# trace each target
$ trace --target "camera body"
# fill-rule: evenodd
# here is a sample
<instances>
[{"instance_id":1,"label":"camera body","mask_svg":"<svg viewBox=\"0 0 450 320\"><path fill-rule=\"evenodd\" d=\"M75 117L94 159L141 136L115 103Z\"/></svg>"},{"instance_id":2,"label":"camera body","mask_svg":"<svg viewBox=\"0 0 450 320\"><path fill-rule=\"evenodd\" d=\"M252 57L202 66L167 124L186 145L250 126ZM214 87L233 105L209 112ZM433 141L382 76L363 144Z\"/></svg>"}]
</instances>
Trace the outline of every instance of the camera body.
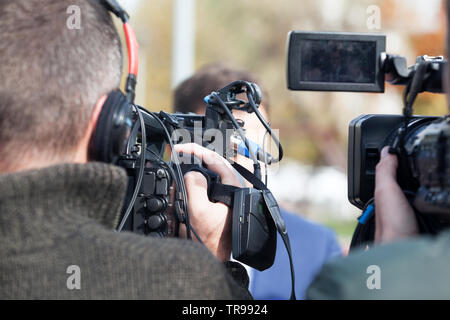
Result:
<instances>
[{"instance_id":1,"label":"camera body","mask_svg":"<svg viewBox=\"0 0 450 320\"><path fill-rule=\"evenodd\" d=\"M397 175L397 179L400 186L404 191L416 194L422 185L422 193L427 189L428 194L425 198L430 199L439 195L443 196L448 191L449 185L446 181L446 172L440 168L449 168L448 164L441 162L446 160L440 155L445 150L446 138L443 139L450 127L441 117L413 116L409 122L408 134L405 138L405 153L399 154L399 163ZM348 200L359 209L363 209L374 196L376 166L380 159L381 150L384 146L392 144L398 133L399 128L403 125L404 117L400 115L375 115L362 115L351 121L349 126L348 143ZM433 213L436 209L427 199L420 207L420 212L427 213ZM440 189L435 196L431 194L435 188Z\"/></svg>"},{"instance_id":2,"label":"camera body","mask_svg":"<svg viewBox=\"0 0 450 320\"><path fill-rule=\"evenodd\" d=\"M450 117L446 117L438 119L429 125L417 135L415 141L411 141L411 144L407 146L415 161L413 164L414 175L419 182L419 188L417 192L414 204L417 210L421 212L427 212L442 216L449 214L450 206Z\"/></svg>"},{"instance_id":3,"label":"camera body","mask_svg":"<svg viewBox=\"0 0 450 320\"><path fill-rule=\"evenodd\" d=\"M157 113L150 112L143 108L138 107L145 127L145 135L147 143L143 143L143 132L138 121L133 124L125 151L120 158L118 165L126 169L129 177L129 182L127 196L122 213L120 230L129 231L147 236L164 237L170 236L177 237L180 223L186 224L188 239L190 234L190 227L186 192L184 184L184 174L193 170L200 173L207 179L209 200L213 202L221 202L229 206L233 214L232 222L232 252L235 259L262 271L272 266L275 256L277 239L275 222L284 226L275 198L266 196L270 192L265 185L250 172L242 167L234 167L244 178L252 180L253 188L240 188L221 184L219 175L204 167L202 161L195 156L170 153L171 160L165 158L168 144L173 149L173 144L194 142L212 150L226 158L233 157L237 151L232 139L241 131L241 141L246 139L241 126L231 113L233 109L254 112L261 100L261 92L256 84L238 80L211 94L205 101L207 105L205 115L179 113L171 114L161 111ZM253 105L237 98L238 94L247 91ZM125 209L129 207L132 202L132 207L128 215ZM134 190L138 187L136 196L133 200Z\"/></svg>"}]
</instances>

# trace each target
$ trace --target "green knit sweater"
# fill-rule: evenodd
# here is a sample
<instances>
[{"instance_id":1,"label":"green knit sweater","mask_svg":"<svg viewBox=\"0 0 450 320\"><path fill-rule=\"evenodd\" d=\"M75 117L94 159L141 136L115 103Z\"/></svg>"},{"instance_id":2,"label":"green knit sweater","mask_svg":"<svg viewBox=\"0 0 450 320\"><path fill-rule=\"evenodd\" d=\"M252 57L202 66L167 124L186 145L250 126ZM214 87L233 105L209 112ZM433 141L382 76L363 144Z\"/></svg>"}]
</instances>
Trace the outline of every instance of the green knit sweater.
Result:
<instances>
[{"instance_id":1,"label":"green knit sweater","mask_svg":"<svg viewBox=\"0 0 450 320\"><path fill-rule=\"evenodd\" d=\"M64 164L37 170L25 171L13 174L0 175L0 299L242 299L250 297L247 290L235 282L226 269L206 248L191 241L176 239L161 239L145 237L125 232L119 234L112 231L119 217L126 188L126 174L121 168L99 163L82 164Z\"/></svg>"}]
</instances>

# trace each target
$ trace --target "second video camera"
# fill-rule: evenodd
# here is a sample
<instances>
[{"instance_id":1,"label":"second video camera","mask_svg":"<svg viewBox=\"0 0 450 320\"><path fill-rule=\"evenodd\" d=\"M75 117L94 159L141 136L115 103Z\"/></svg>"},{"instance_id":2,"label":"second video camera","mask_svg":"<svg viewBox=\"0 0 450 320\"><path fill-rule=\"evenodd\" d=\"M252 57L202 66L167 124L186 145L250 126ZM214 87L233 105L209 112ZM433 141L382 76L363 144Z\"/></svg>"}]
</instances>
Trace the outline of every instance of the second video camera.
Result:
<instances>
[{"instance_id":1,"label":"second video camera","mask_svg":"<svg viewBox=\"0 0 450 320\"><path fill-rule=\"evenodd\" d=\"M373 34L292 31L288 37L288 61L287 76L288 88L292 90L373 92L384 92L385 81L392 84L405 86L403 115L390 115L380 114L362 115L351 121L349 126L348 149L348 196L351 203L364 211L373 202L375 183L375 168L380 158L381 149L386 145L390 145L390 152L398 154L399 162L397 178L400 186L418 213L443 215L450 214L450 116L441 117L413 116L413 103L418 94L425 91L443 94L443 76L446 69L447 60L442 57L419 56L414 65L408 68L404 57L385 53L386 39L385 35Z\"/></svg>"}]
</instances>

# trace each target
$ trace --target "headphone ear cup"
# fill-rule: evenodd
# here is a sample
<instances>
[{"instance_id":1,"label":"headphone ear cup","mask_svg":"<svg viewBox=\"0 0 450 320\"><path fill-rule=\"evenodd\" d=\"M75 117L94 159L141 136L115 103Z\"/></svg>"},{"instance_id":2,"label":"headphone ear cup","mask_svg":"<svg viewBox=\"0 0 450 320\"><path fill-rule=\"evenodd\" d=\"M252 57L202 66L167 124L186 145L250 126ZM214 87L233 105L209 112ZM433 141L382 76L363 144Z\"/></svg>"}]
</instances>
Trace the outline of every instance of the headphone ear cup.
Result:
<instances>
[{"instance_id":1,"label":"headphone ear cup","mask_svg":"<svg viewBox=\"0 0 450 320\"><path fill-rule=\"evenodd\" d=\"M255 83L251 83L251 88L252 86L254 96L255 104L259 105L261 103L262 97L262 93L260 87Z\"/></svg>"},{"instance_id":2,"label":"headphone ear cup","mask_svg":"<svg viewBox=\"0 0 450 320\"><path fill-rule=\"evenodd\" d=\"M124 153L132 125L132 115L131 108L124 94L119 90L115 90L108 95L98 119L96 127L91 139L89 150L89 156L90 160L111 163L116 163L120 155Z\"/></svg>"}]
</instances>

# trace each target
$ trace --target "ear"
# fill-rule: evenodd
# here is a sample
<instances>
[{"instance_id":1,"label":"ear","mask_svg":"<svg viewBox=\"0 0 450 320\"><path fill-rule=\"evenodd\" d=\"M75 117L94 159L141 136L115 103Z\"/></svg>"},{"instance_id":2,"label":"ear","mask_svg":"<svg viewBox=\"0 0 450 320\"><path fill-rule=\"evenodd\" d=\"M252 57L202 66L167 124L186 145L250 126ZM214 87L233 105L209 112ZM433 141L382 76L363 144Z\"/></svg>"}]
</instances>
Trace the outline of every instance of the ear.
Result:
<instances>
[{"instance_id":1,"label":"ear","mask_svg":"<svg viewBox=\"0 0 450 320\"><path fill-rule=\"evenodd\" d=\"M90 132L89 137L91 136L97 124L98 120L98 119L103 108L103 106L107 98L107 95L102 95L104 96L100 97L94 107L93 114L92 112L91 118L89 122L88 128L87 129L92 132Z\"/></svg>"},{"instance_id":2,"label":"ear","mask_svg":"<svg viewBox=\"0 0 450 320\"><path fill-rule=\"evenodd\" d=\"M98 99L95 105L85 132L77 148L76 156L75 161L80 163L84 163L88 162L88 153L89 145L91 138L96 126L101 112L104 104L107 98L107 95L104 95Z\"/></svg>"},{"instance_id":3,"label":"ear","mask_svg":"<svg viewBox=\"0 0 450 320\"><path fill-rule=\"evenodd\" d=\"M448 111L450 111L450 69L448 65L449 64L447 64L444 69L444 73L442 81L443 81L443 87L447 97L447 103Z\"/></svg>"}]
</instances>

